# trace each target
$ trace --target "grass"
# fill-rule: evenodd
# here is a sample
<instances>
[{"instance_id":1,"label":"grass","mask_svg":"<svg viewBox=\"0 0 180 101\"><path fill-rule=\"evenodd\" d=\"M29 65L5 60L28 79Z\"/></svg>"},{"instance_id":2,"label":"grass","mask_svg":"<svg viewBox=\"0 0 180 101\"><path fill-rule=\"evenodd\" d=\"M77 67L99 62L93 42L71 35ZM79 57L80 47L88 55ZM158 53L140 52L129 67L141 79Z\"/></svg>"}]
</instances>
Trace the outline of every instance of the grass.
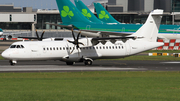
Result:
<instances>
[{"instance_id":1,"label":"grass","mask_svg":"<svg viewBox=\"0 0 180 101\"><path fill-rule=\"evenodd\" d=\"M0 101L179 101L180 99L179 93L180 93L180 72L155 72L151 71L145 72L121 72L104 71L100 72L85 72L63 73L0 73Z\"/></svg>"},{"instance_id":2,"label":"grass","mask_svg":"<svg viewBox=\"0 0 180 101\"><path fill-rule=\"evenodd\" d=\"M0 54L0 60L4 60L4 59Z\"/></svg>"}]
</instances>

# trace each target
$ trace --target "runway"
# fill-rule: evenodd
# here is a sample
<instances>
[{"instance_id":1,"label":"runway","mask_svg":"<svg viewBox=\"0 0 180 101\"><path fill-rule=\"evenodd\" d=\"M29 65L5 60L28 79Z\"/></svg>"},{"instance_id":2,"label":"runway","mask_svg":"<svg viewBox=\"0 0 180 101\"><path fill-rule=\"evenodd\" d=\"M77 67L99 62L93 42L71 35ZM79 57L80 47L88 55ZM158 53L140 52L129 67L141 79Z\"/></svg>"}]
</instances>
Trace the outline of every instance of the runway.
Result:
<instances>
[{"instance_id":1,"label":"runway","mask_svg":"<svg viewBox=\"0 0 180 101\"><path fill-rule=\"evenodd\" d=\"M9 62L6 60L1 60L0 63L0 72L68 72L87 71L180 71L180 62L178 61L131 61L113 60L98 60L94 61L92 66L86 66L82 63L76 63L75 65L71 66L67 66L64 62L58 61L18 61L18 63L14 66L10 66Z\"/></svg>"}]
</instances>

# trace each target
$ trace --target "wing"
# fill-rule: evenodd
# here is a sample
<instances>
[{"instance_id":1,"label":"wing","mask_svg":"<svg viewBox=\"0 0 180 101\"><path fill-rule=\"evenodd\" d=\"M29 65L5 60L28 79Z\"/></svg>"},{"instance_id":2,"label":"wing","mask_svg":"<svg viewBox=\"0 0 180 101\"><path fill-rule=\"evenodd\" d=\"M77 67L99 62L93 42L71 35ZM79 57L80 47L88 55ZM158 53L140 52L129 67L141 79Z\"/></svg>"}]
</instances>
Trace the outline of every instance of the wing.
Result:
<instances>
[{"instance_id":1,"label":"wing","mask_svg":"<svg viewBox=\"0 0 180 101\"><path fill-rule=\"evenodd\" d=\"M114 32L106 31L102 31L88 30L81 30L76 27L72 25L62 25L49 23L45 23L47 24L61 27L62 28L69 29L67 30L72 30L72 27L74 29L78 29L74 31L76 32L81 31L81 35L93 37L97 37L108 36L112 35L117 36L126 36L134 34L133 33L119 32Z\"/></svg>"}]
</instances>

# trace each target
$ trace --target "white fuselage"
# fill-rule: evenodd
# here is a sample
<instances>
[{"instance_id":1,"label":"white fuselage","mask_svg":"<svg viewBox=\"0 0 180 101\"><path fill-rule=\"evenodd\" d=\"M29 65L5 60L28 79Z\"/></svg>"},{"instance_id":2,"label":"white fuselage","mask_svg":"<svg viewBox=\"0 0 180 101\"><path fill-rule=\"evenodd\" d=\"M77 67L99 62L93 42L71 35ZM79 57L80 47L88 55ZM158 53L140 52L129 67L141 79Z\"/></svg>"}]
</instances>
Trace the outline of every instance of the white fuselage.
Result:
<instances>
[{"instance_id":1,"label":"white fuselage","mask_svg":"<svg viewBox=\"0 0 180 101\"><path fill-rule=\"evenodd\" d=\"M101 43L101 42L96 45L92 45L91 38L82 38L84 39L79 39L79 42L81 42L85 45L80 45L80 48L78 49L72 44L66 41L67 40L61 41L30 41L16 42L11 45L12 46L14 45L15 47L11 47L6 50L2 53L2 56L7 59L16 61L19 60L59 60L67 62L79 62L83 58L89 58L95 60L95 59L112 58L119 58L128 56L142 52L151 49L158 47L163 45L163 43L151 42L138 40L134 40L128 39L125 43L120 40L115 42L116 43L110 43L112 42L108 41L104 44ZM20 48L16 48L18 44L20 46ZM73 48L75 48L73 52L72 53Z\"/></svg>"}]
</instances>

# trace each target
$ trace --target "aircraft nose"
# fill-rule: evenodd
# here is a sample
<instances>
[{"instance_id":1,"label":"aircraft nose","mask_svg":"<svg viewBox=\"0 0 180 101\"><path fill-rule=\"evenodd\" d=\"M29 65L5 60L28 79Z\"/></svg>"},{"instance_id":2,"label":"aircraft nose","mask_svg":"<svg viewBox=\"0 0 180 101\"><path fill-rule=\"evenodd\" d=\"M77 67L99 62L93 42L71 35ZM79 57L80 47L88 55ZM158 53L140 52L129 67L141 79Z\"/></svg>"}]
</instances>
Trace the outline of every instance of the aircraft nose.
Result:
<instances>
[{"instance_id":1,"label":"aircraft nose","mask_svg":"<svg viewBox=\"0 0 180 101\"><path fill-rule=\"evenodd\" d=\"M9 53L7 51L3 51L5 52L2 52L1 56L4 58L7 58L5 59L9 58Z\"/></svg>"}]
</instances>

